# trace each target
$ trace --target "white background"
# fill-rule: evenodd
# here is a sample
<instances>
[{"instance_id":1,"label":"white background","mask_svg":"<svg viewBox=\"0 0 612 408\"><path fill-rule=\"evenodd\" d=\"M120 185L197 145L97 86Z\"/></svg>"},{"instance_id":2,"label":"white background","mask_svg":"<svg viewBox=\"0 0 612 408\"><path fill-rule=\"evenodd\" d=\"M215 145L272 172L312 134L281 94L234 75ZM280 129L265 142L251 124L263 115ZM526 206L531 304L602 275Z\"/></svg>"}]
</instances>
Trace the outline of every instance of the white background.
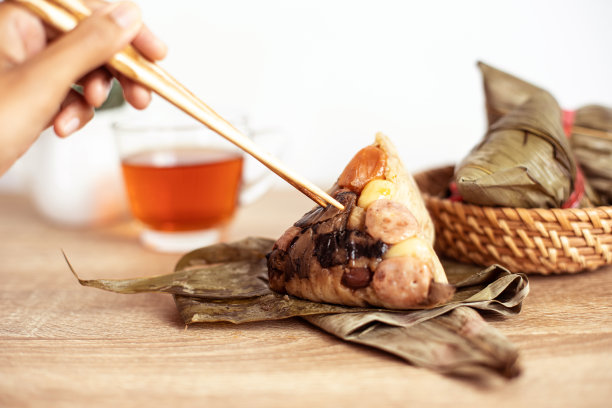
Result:
<instances>
[{"instance_id":1,"label":"white background","mask_svg":"<svg viewBox=\"0 0 612 408\"><path fill-rule=\"evenodd\" d=\"M345 164L359 148L371 142L376 131L384 131L396 143L408 169L414 171L459 160L483 135L485 124L481 79L475 64L479 59L550 90L564 108L574 108L586 103L600 103L612 107L612 1L496 1L474 0L451 1L243 0L204 1L190 0L139 0L147 24L169 45L169 55L161 65L219 112L243 111L256 127L280 128L288 148L283 158L291 167L326 188L333 182ZM163 101L155 101L156 112L175 110Z\"/></svg>"}]
</instances>

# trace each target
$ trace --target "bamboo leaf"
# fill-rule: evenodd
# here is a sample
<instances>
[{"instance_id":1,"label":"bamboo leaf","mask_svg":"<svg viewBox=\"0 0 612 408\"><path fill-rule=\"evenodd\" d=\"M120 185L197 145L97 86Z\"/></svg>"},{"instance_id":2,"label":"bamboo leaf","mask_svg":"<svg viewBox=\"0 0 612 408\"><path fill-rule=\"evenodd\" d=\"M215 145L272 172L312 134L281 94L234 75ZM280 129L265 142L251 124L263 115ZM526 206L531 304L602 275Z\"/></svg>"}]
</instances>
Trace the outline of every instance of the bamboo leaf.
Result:
<instances>
[{"instance_id":1,"label":"bamboo leaf","mask_svg":"<svg viewBox=\"0 0 612 408\"><path fill-rule=\"evenodd\" d=\"M612 108L595 105L587 105L576 110L574 124L571 133L570 143L577 159L592 187L600 194L605 205L612 205L612 166L609 165L612 161Z\"/></svg>"},{"instance_id":2,"label":"bamboo leaf","mask_svg":"<svg viewBox=\"0 0 612 408\"><path fill-rule=\"evenodd\" d=\"M161 292L172 293L178 310L186 324L209 322L226 322L239 323L300 317L343 340L368 346L396 355L413 364L447 374L481 376L494 371L508 378L517 374L518 351L505 337L484 322L474 309L485 310L506 316L518 313L529 288L526 275L514 274L503 268L495 265L485 269L453 262L444 262L449 280L457 289L454 297L447 304L431 309L403 311L368 308L359 308L313 302L275 293L268 288L265 255L271 249L273 241L261 238L249 238L234 243L213 245L187 254L178 262L175 273L148 278L117 280L82 280L68 265L82 285L120 293Z\"/></svg>"},{"instance_id":3,"label":"bamboo leaf","mask_svg":"<svg viewBox=\"0 0 612 408\"><path fill-rule=\"evenodd\" d=\"M576 187L577 173L576 161L562 126L562 112L557 102L551 94L544 90L485 64L479 63L483 76L489 127L483 139L456 167L454 180L464 201L478 205L523 208L560 208L565 204ZM596 205L601 201L585 181L585 195L578 204L581 208Z\"/></svg>"},{"instance_id":4,"label":"bamboo leaf","mask_svg":"<svg viewBox=\"0 0 612 408\"><path fill-rule=\"evenodd\" d=\"M518 350L504 336L487 324L477 312L470 308L461 306L448 313L425 319L406 320L404 324L399 326L386 324L385 322L366 322L355 327L346 324L350 318L345 315L321 315L305 317L309 322L346 341L369 346L395 355L413 364L447 374L483 377L488 375L491 370L509 378L517 375L520 371L518 364ZM347 325L353 329L347 331Z\"/></svg>"}]
</instances>

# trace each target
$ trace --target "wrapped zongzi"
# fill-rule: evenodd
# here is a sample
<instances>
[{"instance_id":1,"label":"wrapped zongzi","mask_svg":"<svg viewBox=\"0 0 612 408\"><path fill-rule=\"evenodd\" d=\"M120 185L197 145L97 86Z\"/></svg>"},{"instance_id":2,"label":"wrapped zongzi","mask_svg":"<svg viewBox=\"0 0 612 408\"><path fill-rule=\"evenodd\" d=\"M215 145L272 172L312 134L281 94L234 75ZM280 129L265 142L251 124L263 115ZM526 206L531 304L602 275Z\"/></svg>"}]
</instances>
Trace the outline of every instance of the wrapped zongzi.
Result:
<instances>
[{"instance_id":1,"label":"wrapped zongzi","mask_svg":"<svg viewBox=\"0 0 612 408\"><path fill-rule=\"evenodd\" d=\"M550 93L484 64L479 63L483 73L489 128L484 138L455 169L454 180L458 191L464 201L480 205L531 208L536 207L545 208L558 207L562 208L591 206L599 202L578 168L562 126L562 111Z\"/></svg>"},{"instance_id":2,"label":"wrapped zongzi","mask_svg":"<svg viewBox=\"0 0 612 408\"><path fill-rule=\"evenodd\" d=\"M599 193L603 202L608 205L612 205L612 108L595 105L589 105L576 110L574 120L570 127L571 131L570 143L576 157L592 187Z\"/></svg>"},{"instance_id":3,"label":"wrapped zongzi","mask_svg":"<svg viewBox=\"0 0 612 408\"><path fill-rule=\"evenodd\" d=\"M433 307L449 299L455 290L447 283L446 275L432 247L434 238L433 225L412 176L405 171L391 142L383 134L378 134L375 143L360 150L348 165L331 191L331 195L343 204L345 209L341 211L333 207L318 207L307 213L279 238L268 258L270 288L276 291L319 302L336 303L355 306L378 306L394 309L405 309Z\"/></svg>"}]
</instances>

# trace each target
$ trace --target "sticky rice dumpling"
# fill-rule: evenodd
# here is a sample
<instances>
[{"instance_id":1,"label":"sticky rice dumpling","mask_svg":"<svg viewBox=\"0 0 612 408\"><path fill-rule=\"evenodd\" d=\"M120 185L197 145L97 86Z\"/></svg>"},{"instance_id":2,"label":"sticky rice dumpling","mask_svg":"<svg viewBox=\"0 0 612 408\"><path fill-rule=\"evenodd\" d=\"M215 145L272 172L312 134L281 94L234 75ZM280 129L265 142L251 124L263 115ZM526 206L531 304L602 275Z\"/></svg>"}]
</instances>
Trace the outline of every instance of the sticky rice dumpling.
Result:
<instances>
[{"instance_id":1,"label":"sticky rice dumpling","mask_svg":"<svg viewBox=\"0 0 612 408\"><path fill-rule=\"evenodd\" d=\"M531 208L548 208L589 207L600 201L578 169L568 141L564 133L561 120L562 112L556 100L546 91L479 62L483 75L489 126L484 138L455 169L454 181L461 197L466 202L480 205Z\"/></svg>"},{"instance_id":2,"label":"sticky rice dumpling","mask_svg":"<svg viewBox=\"0 0 612 408\"><path fill-rule=\"evenodd\" d=\"M588 105L576 110L571 132L570 143L577 159L591 185L599 194L604 204L612 206L612 109L597 105Z\"/></svg>"},{"instance_id":3,"label":"sticky rice dumpling","mask_svg":"<svg viewBox=\"0 0 612 408\"><path fill-rule=\"evenodd\" d=\"M272 251L268 256L269 286L276 291L315 301L357 306L376 306L393 309L405 309L433 307L450 299L454 290L447 282L445 272L433 249L434 228L414 179L404 169L390 140L382 134L378 134L374 143L359 151L344 170L330 194L344 205L345 209L341 211L331 206L314 208L288 229L276 242Z\"/></svg>"}]
</instances>

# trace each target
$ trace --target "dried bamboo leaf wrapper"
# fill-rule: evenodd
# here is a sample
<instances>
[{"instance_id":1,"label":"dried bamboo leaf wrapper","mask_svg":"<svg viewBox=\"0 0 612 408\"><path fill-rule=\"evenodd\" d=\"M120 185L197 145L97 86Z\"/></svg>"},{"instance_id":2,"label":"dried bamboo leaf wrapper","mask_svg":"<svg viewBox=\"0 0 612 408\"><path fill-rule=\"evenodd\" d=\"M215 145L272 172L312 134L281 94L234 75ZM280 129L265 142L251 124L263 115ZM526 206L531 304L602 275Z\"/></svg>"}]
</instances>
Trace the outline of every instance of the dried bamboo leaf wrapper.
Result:
<instances>
[{"instance_id":1,"label":"dried bamboo leaf wrapper","mask_svg":"<svg viewBox=\"0 0 612 408\"><path fill-rule=\"evenodd\" d=\"M363 324L356 327L346 323L348 315L321 315L304 317L306 320L322 329L347 341L379 349L397 356L416 366L427 368L441 373L475 377L485 377L492 370L508 378L518 375L520 371L518 363L519 350L498 331L487 324L477 312L467 307L458 307L451 312L431 319L416 321L412 324L403 326L390 326L383 323Z\"/></svg>"},{"instance_id":2,"label":"dried bamboo leaf wrapper","mask_svg":"<svg viewBox=\"0 0 612 408\"><path fill-rule=\"evenodd\" d=\"M180 312L186 324L199 322L226 321L237 323L266 320L275 320L298 316L349 312L353 314L363 313L387 319L401 319L400 315L407 311L390 311L386 309L352 307L314 302L278 294L270 290L267 284L267 267L263 259L274 241L262 238L249 238L234 243L213 245L204 250L187 253L176 265L183 268L167 275L130 279L98 279L86 280L76 277L81 285L124 294L155 292L173 294ZM504 268L495 265L484 269L471 265L464 265L445 261L449 282L457 287L454 297L441 307L419 310L428 318L447 312L461 305L467 305L483 310L491 310L503 315L519 313L521 303L528 291L527 278L521 274L513 274ZM231 254L246 254L249 259L232 261ZM406 313L420 312L416 309ZM255 243L259 249L252 249ZM218 261L227 258L226 262Z\"/></svg>"},{"instance_id":3,"label":"dried bamboo leaf wrapper","mask_svg":"<svg viewBox=\"0 0 612 408\"><path fill-rule=\"evenodd\" d=\"M240 299L269 294L267 279L262 279L261 273L262 267L265 267L265 262L259 261L239 261L213 265L214 267L192 269L165 275L144 278L128 279L103 279L85 280L79 279L81 285L124 294L155 292L182 295L212 299L223 299L229 297Z\"/></svg>"},{"instance_id":4,"label":"dried bamboo leaf wrapper","mask_svg":"<svg viewBox=\"0 0 612 408\"><path fill-rule=\"evenodd\" d=\"M598 192L606 205L612 205L612 109L597 105L589 105L578 109L575 113L575 118L572 128L570 142L575 155L592 187Z\"/></svg>"},{"instance_id":5,"label":"dried bamboo leaf wrapper","mask_svg":"<svg viewBox=\"0 0 612 408\"><path fill-rule=\"evenodd\" d=\"M130 294L151 292L166 293L178 295L184 295L209 299L222 299L230 297L236 299L242 299L265 295L271 293L268 286L265 259L261 258L249 260L233 261L187 268L170 274L148 277L129 279L95 279L87 280L79 278L76 273L72 270L81 285L100 289L122 294Z\"/></svg>"},{"instance_id":6,"label":"dried bamboo leaf wrapper","mask_svg":"<svg viewBox=\"0 0 612 408\"><path fill-rule=\"evenodd\" d=\"M455 180L459 192L464 201L479 205L524 208L535 208L590 207L600 204L600 200L587 181L579 174L573 152L562 128L561 109L549 92L479 61L478 65L483 76L489 128L482 142L472 150L456 169Z\"/></svg>"},{"instance_id":7,"label":"dried bamboo leaf wrapper","mask_svg":"<svg viewBox=\"0 0 612 408\"><path fill-rule=\"evenodd\" d=\"M220 321L230 321L236 323L261 320L273 320L291 317L325 313L358 312L370 313L379 312L389 315L396 313L383 309L350 307L313 302L293 297L280 295L270 290L267 294L249 299L236 299L231 296L225 299L196 299L192 297L176 296L175 299L180 312L186 324L201 322ZM445 262L445 266L450 283L456 286L457 290L451 300L440 308L428 309L430 317L439 313L444 313L461 304L467 304L485 310L491 310L504 315L517 314L520 310L520 305L529 290L525 275L513 274L502 267L492 266L483 270L479 267L451 262ZM211 261L210 254L214 254L214 259L218 260L220 256L212 250L189 253L179 261L176 268L190 264L206 264ZM253 241L258 238L249 238L232 244L224 244L208 247L212 249L233 251L243 246L253 246ZM258 261L253 261L258 271L244 264L245 276L263 276L267 270L266 266ZM262 250L268 248L269 240L261 246ZM258 260L261 254L254 253L252 258ZM210 268L218 266L213 264Z\"/></svg>"},{"instance_id":8,"label":"dried bamboo leaf wrapper","mask_svg":"<svg viewBox=\"0 0 612 408\"><path fill-rule=\"evenodd\" d=\"M516 286L509 285L515 278L503 279L483 288L472 296L460 301L455 299L447 304L433 309L404 312L380 311L357 312L349 314L342 314L334 323L338 331L338 335L346 336L364 327L377 323L383 323L388 326L409 327L449 313L458 308L469 307L475 309L494 312L506 316L517 314L520 310L522 302L529 290L523 277L517 277ZM508 295L507 299L503 298L502 293ZM488 288L492 285L498 286L494 288Z\"/></svg>"},{"instance_id":9,"label":"dried bamboo leaf wrapper","mask_svg":"<svg viewBox=\"0 0 612 408\"><path fill-rule=\"evenodd\" d=\"M176 295L174 297L177 308L185 324L224 322L228 322L237 324L263 321L287 319L292 317L314 315L318 314L351 313L362 311L368 311L369 309L314 302L297 298L280 295L272 292L265 295L244 299L207 299Z\"/></svg>"},{"instance_id":10,"label":"dried bamboo leaf wrapper","mask_svg":"<svg viewBox=\"0 0 612 408\"><path fill-rule=\"evenodd\" d=\"M507 73L479 61L477 64L482 74L485 97L487 117L489 126L491 126L508 113L524 103L534 94L544 90L536 86Z\"/></svg>"},{"instance_id":11,"label":"dried bamboo leaf wrapper","mask_svg":"<svg viewBox=\"0 0 612 408\"><path fill-rule=\"evenodd\" d=\"M242 240L231 243L220 243L200 248L192 251L182 256L175 267L175 271L183 270L189 267L207 264L213 264L222 262L248 260L255 260L264 259L271 249L275 241L271 239L256 237L247 237Z\"/></svg>"},{"instance_id":12,"label":"dried bamboo leaf wrapper","mask_svg":"<svg viewBox=\"0 0 612 408\"><path fill-rule=\"evenodd\" d=\"M313 324L344 340L361 344L394 354L417 366L426 367L443 373L459 375L487 375L492 371L508 377L518 373L516 348L494 329L487 325L477 313L466 306L492 311L502 315L517 314L530 287L525 276L511 273L503 268L494 265L481 271L479 267L445 262L449 280L458 287L455 296L448 304L433 309L406 311L392 311L380 309L359 308L312 302L270 292L248 297L243 295L248 290L240 290L240 285L266 276L267 268L263 260L273 241L261 238L249 238L235 243L214 245L185 255L178 263L176 272L163 277L117 280L78 280L82 285L123 293L134 293L156 291L172 293L167 284L171 277L176 287L180 287L180 279L186 279L194 285L193 292L199 296L174 294L177 307L186 324L205 322L226 322L241 323L266 320L275 320L298 316L303 317ZM233 288L238 295L219 291L216 286L225 278L227 288Z\"/></svg>"},{"instance_id":13,"label":"dried bamboo leaf wrapper","mask_svg":"<svg viewBox=\"0 0 612 408\"><path fill-rule=\"evenodd\" d=\"M236 300L231 299L212 301L181 296L174 296L177 306L186 324L205 322L228 321L236 323L301 316L312 324L343 340L371 347L397 356L416 366L422 367L446 374L486 378L492 371L509 378L516 376L520 372L517 348L500 333L485 322L480 315L468 306L507 315L517 314L529 289L528 281L524 275L512 274L503 268L494 265L481 271L477 266L444 261L449 281L457 286L455 297L447 304L433 309L410 311L395 311L364 309L317 303L273 293L259 298Z\"/></svg>"},{"instance_id":14,"label":"dried bamboo leaf wrapper","mask_svg":"<svg viewBox=\"0 0 612 408\"><path fill-rule=\"evenodd\" d=\"M572 163L572 156L569 143L564 133L561 120L562 111L554 97L549 93L543 90L533 94L522 104L518 106L492 125L490 127L485 139L493 132L508 130L517 130L530 133L547 141L554 147L553 156L566 168L573 174L575 173L575 163Z\"/></svg>"},{"instance_id":15,"label":"dried bamboo leaf wrapper","mask_svg":"<svg viewBox=\"0 0 612 408\"><path fill-rule=\"evenodd\" d=\"M152 292L159 292L212 299L234 298L239 299L265 295L271 293L268 286L265 255L272 249L275 240L250 237L234 243L221 243L198 249L190 252L181 257L175 268L175 272L171 274L131 279L102 279L86 280L79 278L64 254L64 256L71 270L81 285L124 294Z\"/></svg>"},{"instance_id":16,"label":"dried bamboo leaf wrapper","mask_svg":"<svg viewBox=\"0 0 612 408\"><path fill-rule=\"evenodd\" d=\"M221 321L236 323L283 319L291 317L325 314L350 313L356 319L367 321L380 321L394 325L403 325L405 320L426 320L441 315L461 306L469 306L481 310L491 311L501 315L513 315L520 312L522 303L528 292L529 288L526 277L521 274L513 274L501 267L492 266L477 273L460 283L454 297L448 303L432 309L405 311L391 311L386 309L360 308L313 302L272 292L262 296L245 299L228 298L224 299L210 299L180 296L174 296L177 307L186 324ZM481 268L474 267L475 272Z\"/></svg>"},{"instance_id":17,"label":"dried bamboo leaf wrapper","mask_svg":"<svg viewBox=\"0 0 612 408\"><path fill-rule=\"evenodd\" d=\"M612 205L612 182L609 178L605 178L595 177L592 176L590 179L590 183L593 189L601 195L602 199L602 204L608 205Z\"/></svg>"},{"instance_id":18,"label":"dried bamboo leaf wrapper","mask_svg":"<svg viewBox=\"0 0 612 408\"><path fill-rule=\"evenodd\" d=\"M492 125L482 141L455 169L455 182L464 201L480 205L531 208L535 207L546 208L562 207L573 191L576 174L576 166L560 122L561 110L552 96L543 90L530 97L527 101ZM586 200L584 204L591 205L590 201Z\"/></svg>"}]
</instances>

